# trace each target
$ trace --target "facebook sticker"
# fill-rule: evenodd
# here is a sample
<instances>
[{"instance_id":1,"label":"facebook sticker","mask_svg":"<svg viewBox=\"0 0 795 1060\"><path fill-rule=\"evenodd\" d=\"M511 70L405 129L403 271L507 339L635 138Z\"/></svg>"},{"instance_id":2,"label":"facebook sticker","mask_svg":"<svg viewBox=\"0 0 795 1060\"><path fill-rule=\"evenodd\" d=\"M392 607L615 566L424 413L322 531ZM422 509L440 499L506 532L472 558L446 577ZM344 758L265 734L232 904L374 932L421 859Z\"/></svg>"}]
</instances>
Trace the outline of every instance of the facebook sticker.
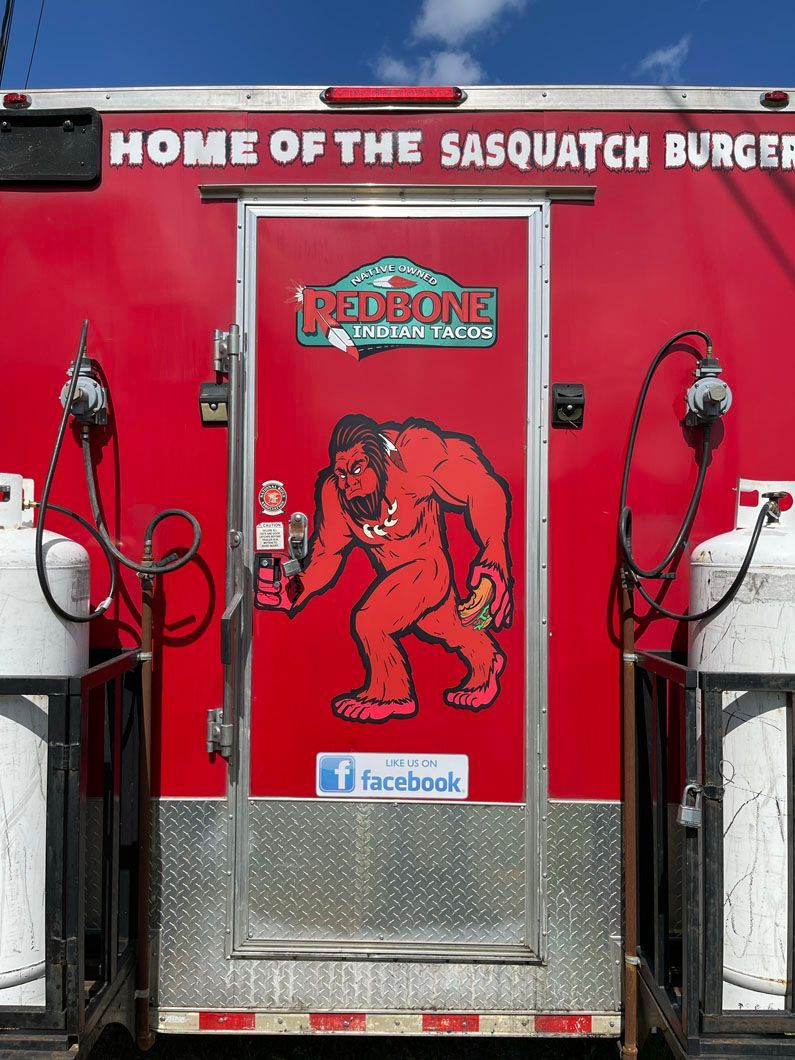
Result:
<instances>
[{"instance_id":1,"label":"facebook sticker","mask_svg":"<svg viewBox=\"0 0 795 1060\"><path fill-rule=\"evenodd\" d=\"M355 783L355 767L354 760L351 756L329 755L319 755L317 782L318 792L327 795L351 793L354 789Z\"/></svg>"},{"instance_id":2,"label":"facebook sticker","mask_svg":"<svg viewBox=\"0 0 795 1060\"><path fill-rule=\"evenodd\" d=\"M375 799L412 799L459 800L468 798L468 756L452 754L392 754L355 752L348 754L321 753L317 755L316 780L316 792L318 796Z\"/></svg>"}]
</instances>

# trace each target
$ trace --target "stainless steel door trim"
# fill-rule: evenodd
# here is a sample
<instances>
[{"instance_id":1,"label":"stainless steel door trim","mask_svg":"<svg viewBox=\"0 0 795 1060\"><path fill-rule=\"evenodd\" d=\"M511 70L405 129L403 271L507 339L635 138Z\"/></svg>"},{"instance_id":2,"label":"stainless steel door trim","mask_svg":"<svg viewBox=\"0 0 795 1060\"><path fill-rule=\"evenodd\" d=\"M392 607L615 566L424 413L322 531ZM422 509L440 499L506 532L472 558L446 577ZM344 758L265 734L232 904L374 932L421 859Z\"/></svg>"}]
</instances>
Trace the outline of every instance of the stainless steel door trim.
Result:
<instances>
[{"instance_id":1,"label":"stainless steel door trim","mask_svg":"<svg viewBox=\"0 0 795 1060\"><path fill-rule=\"evenodd\" d=\"M243 404L243 541L239 550L248 586L253 578L251 528L253 509L254 431L257 378L256 372L257 232L259 219L271 217L393 217L524 218L528 222L528 401L527 452L536 456L527 463L527 571L527 678L528 682L526 752L526 946L524 960L546 959L544 836L547 791L546 762L547 615L546 568L547 540L547 401L549 361L549 246L550 202L525 193L516 196L520 201L505 202L498 188L469 189L463 198L458 188L433 189L433 202L422 201L427 189L379 186L370 197L358 188L355 202L314 202L311 189L280 189L272 202L239 198L237 212L236 316L242 326L241 349L244 355ZM248 608L241 657L238 753L229 775L229 862L226 941L225 956L245 958L296 954L296 944L272 945L248 938L250 834L249 830L251 662L251 626ZM458 961L487 959L472 947L453 947ZM409 947L383 948L384 959L413 959ZM447 950L427 947L425 959L450 960ZM523 960L498 946L493 951L494 960ZM327 951L337 957L357 952L350 944ZM300 954L306 958L320 955L317 945Z\"/></svg>"},{"instance_id":2,"label":"stainless steel door trim","mask_svg":"<svg viewBox=\"0 0 795 1060\"><path fill-rule=\"evenodd\" d=\"M488 187L464 185L454 187L431 184L419 184L408 186L393 186L361 182L353 184L311 184L303 185L227 183L213 184L207 183L197 186L201 197L204 201L244 199L248 205L276 206L282 204L302 211L310 201L313 207L340 205L349 206L354 203L396 205L409 201L415 205L425 206L436 205L445 206L470 204L485 205L540 206L544 200L558 201L593 202L596 195L596 184L563 184L551 185L506 184Z\"/></svg>"}]
</instances>

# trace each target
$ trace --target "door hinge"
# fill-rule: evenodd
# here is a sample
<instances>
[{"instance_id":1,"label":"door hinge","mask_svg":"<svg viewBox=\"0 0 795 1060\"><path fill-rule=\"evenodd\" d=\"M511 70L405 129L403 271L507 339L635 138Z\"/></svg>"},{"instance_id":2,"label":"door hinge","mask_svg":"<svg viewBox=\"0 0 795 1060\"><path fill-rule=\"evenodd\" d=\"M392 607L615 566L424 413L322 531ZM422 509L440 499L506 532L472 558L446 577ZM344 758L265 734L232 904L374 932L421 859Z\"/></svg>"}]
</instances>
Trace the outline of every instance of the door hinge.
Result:
<instances>
[{"instance_id":1,"label":"door hinge","mask_svg":"<svg viewBox=\"0 0 795 1060\"><path fill-rule=\"evenodd\" d=\"M80 744L51 743L48 749L48 755L53 769L58 771L69 772L75 772L79 770L80 764Z\"/></svg>"},{"instance_id":2,"label":"door hinge","mask_svg":"<svg viewBox=\"0 0 795 1060\"><path fill-rule=\"evenodd\" d=\"M225 375L229 373L229 359L240 355L240 330L238 325L232 324L227 332L215 328L213 339L213 359L215 371Z\"/></svg>"},{"instance_id":3,"label":"door hinge","mask_svg":"<svg viewBox=\"0 0 795 1060\"><path fill-rule=\"evenodd\" d=\"M60 967L77 964L78 954L77 937L64 938L53 936L48 941L46 949L46 957L49 964Z\"/></svg>"},{"instance_id":4,"label":"door hinge","mask_svg":"<svg viewBox=\"0 0 795 1060\"><path fill-rule=\"evenodd\" d=\"M208 711L207 724L207 753L217 753L226 758L230 757L233 745L233 724L223 722L223 708L218 707Z\"/></svg>"}]
</instances>

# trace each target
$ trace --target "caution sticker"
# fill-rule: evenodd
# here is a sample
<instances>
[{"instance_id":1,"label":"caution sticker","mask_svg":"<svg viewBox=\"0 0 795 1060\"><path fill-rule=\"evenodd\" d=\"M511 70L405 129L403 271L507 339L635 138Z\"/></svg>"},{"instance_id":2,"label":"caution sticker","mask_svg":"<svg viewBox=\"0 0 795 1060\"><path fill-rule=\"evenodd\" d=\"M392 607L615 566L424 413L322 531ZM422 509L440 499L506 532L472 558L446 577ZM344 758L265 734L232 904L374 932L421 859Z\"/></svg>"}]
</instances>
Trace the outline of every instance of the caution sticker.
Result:
<instances>
[{"instance_id":1,"label":"caution sticker","mask_svg":"<svg viewBox=\"0 0 795 1060\"><path fill-rule=\"evenodd\" d=\"M271 522L262 522L257 524L256 529L256 549L259 551L284 551L285 545L285 531L284 524L278 520Z\"/></svg>"}]
</instances>

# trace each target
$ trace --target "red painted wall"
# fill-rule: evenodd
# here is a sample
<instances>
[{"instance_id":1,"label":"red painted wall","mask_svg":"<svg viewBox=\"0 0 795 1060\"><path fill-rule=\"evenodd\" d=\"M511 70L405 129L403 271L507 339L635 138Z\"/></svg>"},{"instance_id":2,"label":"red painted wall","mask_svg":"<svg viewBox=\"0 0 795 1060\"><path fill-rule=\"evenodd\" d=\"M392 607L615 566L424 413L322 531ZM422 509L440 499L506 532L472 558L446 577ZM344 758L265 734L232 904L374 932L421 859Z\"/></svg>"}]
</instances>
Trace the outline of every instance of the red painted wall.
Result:
<instances>
[{"instance_id":1,"label":"red painted wall","mask_svg":"<svg viewBox=\"0 0 795 1060\"><path fill-rule=\"evenodd\" d=\"M223 607L226 432L201 428L197 405L198 383L211 377L211 332L235 317L235 204L200 202L200 182L363 182L457 184L595 184L594 204L556 203L551 212L551 379L584 382L588 394L583 432L550 432L550 638L549 783L556 798L619 798L619 664L615 602L615 525L624 448L636 396L651 356L669 335L690 325L710 331L735 396L692 535L694 542L731 527L736 477L792 477L792 455L785 443L790 399L788 343L795 279L795 171L786 169L665 169L662 144L666 130L795 131L791 115L559 114L521 115L106 115L104 173L96 190L0 190L0 304L3 319L4 421L0 439L0 466L43 481L60 411L57 398L85 316L91 320L89 354L99 359L110 383L114 414L97 452L98 476L109 524L122 548L137 558L144 526L160 507L183 506L197 513L204 531L200 560L167 580L161 606L156 685L160 730L155 767L157 791L165 795L213 796L225 792L227 766L204 753L205 711L221 702L218 618ZM444 130L516 128L647 131L651 164L647 172L486 170L441 168L436 146ZM677 528L695 476L695 458L679 424L692 359L683 355L667 364L648 403L631 488L638 556L648 562L665 548ZM110 167L106 142L112 129L246 128L260 130L260 163L242 168L192 168L181 164ZM332 151L312 165L279 166L266 158L267 131L280 128L416 128L424 130L425 160L410 166L343 166ZM136 643L139 593L136 577L125 577L123 591L110 613L91 630L97 645ZM67 438L52 498L89 515L77 441ZM641 643L660 648L685 643L671 622L654 620L646 627ZM93 601L105 594L103 563L94 551ZM665 599L669 605L686 605L685 563L682 578ZM182 526L164 530L160 550L185 541Z\"/></svg>"}]
</instances>

